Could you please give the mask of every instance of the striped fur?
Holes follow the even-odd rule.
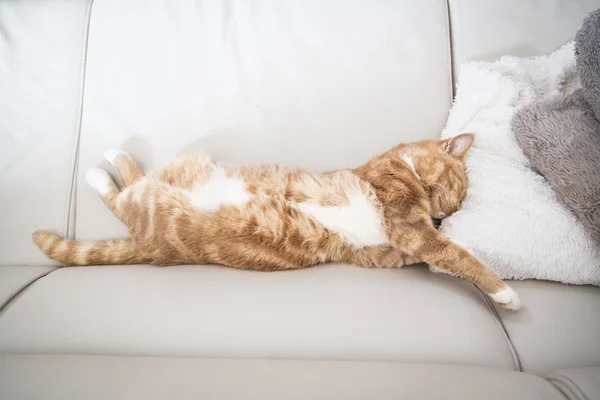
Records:
[[[134,246],[131,239],[119,239],[92,241],[76,241],[65,239],[53,233],[42,230],[36,230],[33,235],[33,241],[41,250],[51,258],[66,266],[82,265],[123,264],[141,264],[150,262],[150,260],[139,255]]]
[[[176,158],[151,174],[145,175],[130,156],[120,151],[108,151],[105,156],[118,170],[124,186],[121,191],[105,171],[93,169],[88,172],[87,180],[98,192],[108,207],[128,228],[131,238],[85,242],[68,240],[46,231],[35,231],[32,239],[48,256],[64,265],[141,264],[169,265],[182,264],[219,264],[242,269],[269,271],[303,268],[326,262],[344,262],[367,267],[396,267],[419,262],[427,262],[442,271],[471,280],[507,309],[520,308],[518,297],[491,271],[466,250],[451,242],[436,230],[431,218],[440,219],[458,210],[466,192],[467,184],[463,160],[473,140],[469,134],[442,141],[432,140],[400,145],[356,168],[318,174],[272,165],[234,166],[218,163],[206,156],[189,155]]]

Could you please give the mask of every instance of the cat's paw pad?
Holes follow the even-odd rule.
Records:
[[[121,156],[127,156],[129,155],[125,152],[121,150],[109,150],[104,153],[104,157],[109,163],[114,164],[117,158]]]
[[[108,193],[111,187],[111,178],[109,174],[105,171],[101,169],[97,168],[92,168],[87,170],[85,178],[89,185],[96,189],[100,194],[104,194]]]
[[[516,292],[509,286],[505,285],[503,289],[495,293],[490,293],[489,295],[497,304],[503,308],[513,311],[519,310],[523,306]]]

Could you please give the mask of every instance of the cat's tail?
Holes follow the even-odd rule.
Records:
[[[37,230],[32,234],[32,238],[35,244],[50,258],[66,266],[108,265],[129,264],[141,264],[146,263],[149,261],[138,255],[134,246],[130,239],[122,239],[91,241],[77,241],[66,239],[53,233],[43,230]]]

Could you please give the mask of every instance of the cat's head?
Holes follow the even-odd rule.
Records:
[[[431,217],[437,219],[445,218],[459,209],[467,191],[467,180],[464,159],[474,140],[474,134],[462,134],[455,137],[443,140],[429,140],[410,144],[404,150],[402,157],[413,169],[421,181],[428,195]]]

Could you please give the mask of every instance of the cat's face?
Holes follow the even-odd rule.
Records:
[[[464,158],[474,139],[474,134],[463,134],[452,138],[439,141],[427,141],[411,144],[409,154],[417,174],[423,183],[428,195],[431,217],[437,219],[445,218],[459,209],[467,190],[467,181]]]

